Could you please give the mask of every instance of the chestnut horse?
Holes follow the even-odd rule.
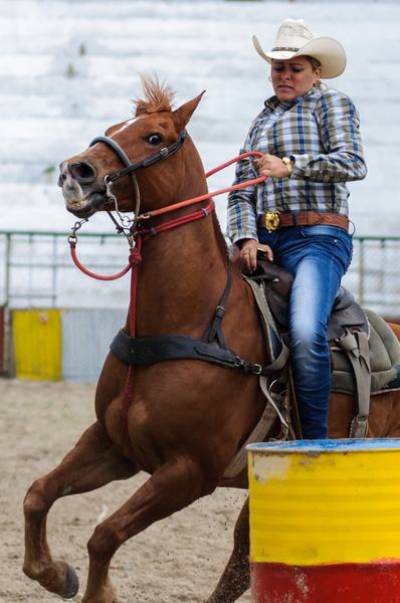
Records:
[[[111,557],[123,543],[156,521],[168,516],[221,486],[247,488],[246,470],[236,478],[224,479],[224,470],[257,422],[266,404],[256,376],[194,359],[168,360],[147,366],[135,366],[132,371],[113,355],[109,353],[98,382],[95,403],[97,420],[83,434],[76,445],[53,471],[33,483],[25,497],[26,545],[24,572],[48,590],[66,598],[74,597],[79,587],[75,572],[67,563],[53,559],[46,538],[46,516],[52,505],[59,498],[96,489],[114,480],[126,479],[143,470],[151,475],[125,504],[97,526],[88,543],[89,573],[83,603],[114,603],[117,599],[108,574]],[[136,311],[136,337],[159,336],[173,333],[200,338],[211,323],[226,283],[229,261],[226,247],[215,214],[205,212],[204,217],[144,240],[137,290]],[[208,192],[201,158],[188,134],[170,156],[145,167],[142,160],[178,141],[202,95],[172,111],[170,90],[148,80],[145,84],[145,100],[136,101],[136,117],[111,127],[107,132],[132,161],[140,162],[135,174],[141,200],[141,211],[149,212]],[[121,169],[121,158],[109,144],[99,141],[82,153],[62,162],[60,181],[68,210],[80,217],[88,217],[97,211],[114,209],[104,180],[107,175]],[[231,263],[232,284],[223,322],[223,333],[227,346],[249,362],[265,365],[268,361],[253,296],[236,263]],[[245,503],[236,525],[233,553],[209,603],[235,602],[249,586],[248,535],[248,507]],[[370,420],[370,436],[400,436],[400,397],[396,392],[373,397]],[[352,397],[333,395],[330,406],[330,437],[347,437],[355,406]],[[112,186],[120,212],[132,212],[138,200],[138,192],[126,172]],[[175,212],[173,216],[185,216],[194,209],[186,207]],[[156,225],[164,224],[168,218],[164,213],[155,220]],[[130,333],[129,319],[124,330]]]

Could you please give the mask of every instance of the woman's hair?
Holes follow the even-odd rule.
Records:
[[[313,70],[314,71],[316,71],[320,66],[321,68],[321,62],[317,59],[311,56],[307,55],[303,55],[306,60],[310,63]],[[315,89],[316,88],[322,89],[327,87],[323,84],[319,79],[314,85]]]
[[[321,64],[319,60],[311,56],[307,55],[303,55],[305,59],[307,59],[310,63],[314,71],[320,67],[321,67]]]

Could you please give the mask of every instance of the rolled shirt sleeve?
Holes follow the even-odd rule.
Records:
[[[256,207],[256,185],[250,185],[250,186],[239,190],[231,191],[228,197],[228,220],[227,233],[233,243],[245,238],[251,238],[258,239],[257,232]],[[234,185],[256,178],[260,175],[255,168],[252,158],[249,157],[237,163]],[[252,145],[253,124],[246,138],[243,148],[240,150],[240,154],[253,150]]]

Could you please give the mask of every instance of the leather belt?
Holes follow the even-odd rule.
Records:
[[[283,227],[298,226],[329,225],[341,228],[348,231],[349,221],[347,216],[336,213],[318,212],[311,209],[306,211],[288,212],[267,212],[258,216],[257,224],[260,227],[266,228],[269,232],[274,231]]]

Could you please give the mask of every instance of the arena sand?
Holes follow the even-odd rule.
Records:
[[[0,439],[0,467],[1,487],[0,492],[1,524],[0,565],[2,569],[0,580],[0,603],[14,603],[24,601],[31,603],[48,603],[62,600],[43,589],[22,574],[23,546],[23,526],[22,503],[26,491],[32,480],[46,473],[56,465],[94,418],[93,408],[94,386],[65,383],[37,383],[0,379],[1,422]],[[111,570],[112,579],[117,588],[121,603],[196,603],[205,601],[217,582],[231,551],[234,523],[246,496],[244,492],[221,489],[171,517],[155,524],[125,544],[114,557]],[[87,576],[86,543],[96,524],[121,505],[147,477],[143,474],[124,482],[116,482],[89,494],[70,497],[58,501],[50,512],[48,525],[49,541],[55,556],[66,559],[77,570],[81,585],[80,594],[72,601],[80,601]],[[251,598],[249,592],[240,599],[241,603],[249,602]]]

